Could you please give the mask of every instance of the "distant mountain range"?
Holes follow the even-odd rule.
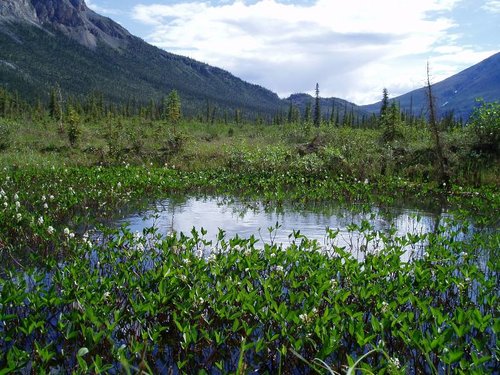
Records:
[[[370,116],[370,112],[365,110],[353,103],[343,99],[333,97],[327,98],[320,97],[320,108],[323,119],[327,121],[330,120],[333,110],[334,116],[333,120],[338,123],[342,123],[345,116],[350,115],[354,123]],[[315,98],[309,94],[301,93],[289,95],[289,98],[284,99],[289,105],[291,104],[299,109],[302,114],[304,114],[307,106],[310,105],[312,110],[315,103]]]
[[[476,104],[476,99],[481,98],[488,102],[496,101],[500,101],[500,52],[438,83],[432,84],[432,90],[440,116],[444,116],[448,113],[452,114],[457,118],[467,119],[472,112]],[[399,103],[401,110],[418,116],[427,114],[428,103],[426,93],[426,88],[421,88],[391,99]],[[369,112],[379,113],[381,102],[360,107]]]
[[[270,116],[286,113],[290,103],[298,107],[303,114],[308,103],[314,103],[314,98],[306,94],[296,94],[281,100],[278,95],[260,86],[243,81],[226,71],[200,62],[159,49],[132,35],[117,23],[90,10],[83,0],[0,0],[0,85],[20,94],[27,99],[46,99],[51,89],[57,84],[65,94],[80,97],[96,92],[101,93],[109,102],[122,103],[132,100],[144,104],[152,100],[159,101],[174,88],[180,93],[185,114],[195,115],[205,111],[207,107],[217,108],[219,112],[241,110],[248,116]],[[451,111],[457,116],[467,117],[474,107],[476,98],[481,97],[488,101],[500,100],[500,53],[468,69],[433,86],[441,114]],[[327,116],[334,105],[341,118],[347,113],[359,118],[379,111],[380,103],[360,107],[339,98],[321,98],[322,116]],[[427,107],[423,88],[393,99],[399,102],[402,110],[424,115]]]

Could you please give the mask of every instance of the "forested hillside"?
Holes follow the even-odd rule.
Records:
[[[16,4],[17,8],[7,8],[4,2],[0,19],[0,84],[11,91],[17,91],[24,97],[33,100],[39,97],[46,100],[51,89],[57,85],[67,95],[79,97],[95,92],[101,93],[107,101],[118,103],[133,101],[146,104],[149,100],[159,101],[173,89],[178,91],[185,104],[183,113],[194,115],[206,112],[207,108],[217,116],[228,111],[232,116],[237,109],[249,117],[275,115],[281,108],[282,102],[276,94],[259,86],[245,82],[226,71],[191,59],[166,52],[150,45],[129,33],[111,20],[97,15],[86,7],[83,1],[74,6],[66,0],[46,2],[33,1]],[[36,11],[35,24],[31,18],[23,18],[19,15],[30,14],[30,9]],[[60,8],[48,9],[49,3],[56,3]],[[95,47],[89,40],[90,36],[95,36]]]

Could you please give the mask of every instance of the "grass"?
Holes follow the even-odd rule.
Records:
[[[87,166],[98,165],[119,165],[126,163],[133,165],[153,164],[159,166],[168,165],[188,171],[211,170],[234,166],[234,161],[241,162],[240,168],[247,168],[245,162],[266,163],[257,167],[263,170],[267,169],[288,170],[292,168],[302,168],[309,172],[343,174],[360,180],[399,177],[419,183],[435,181],[435,159],[430,131],[424,125],[398,126],[398,136],[393,142],[383,142],[383,129],[357,129],[324,125],[319,128],[305,128],[301,125],[285,125],[279,126],[244,124],[210,124],[193,121],[185,121],[173,126],[161,121],[153,121],[137,118],[110,118],[96,121],[90,120],[80,122],[77,146],[71,147],[65,130],[61,133],[58,124],[48,119],[38,120],[2,120],[10,130],[8,147],[0,153],[0,165],[37,165],[47,162],[53,165]],[[467,129],[454,129],[444,132],[445,153],[452,182],[459,185],[498,184],[498,162],[481,163],[472,156],[473,138]],[[241,153],[246,157],[241,160],[235,160]]]

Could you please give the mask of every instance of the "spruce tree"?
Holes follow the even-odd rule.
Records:
[[[331,125],[335,125],[335,100],[333,100],[332,103],[332,107],[330,117],[330,123]]]
[[[308,102],[306,105],[304,119],[304,123],[305,121],[306,125],[310,125],[309,124],[311,120],[311,110],[312,112],[311,106],[311,102]]]
[[[316,127],[319,127],[321,123],[321,110],[320,106],[319,89],[319,85],[317,82],[315,92],[315,102],[314,113],[313,122]]]
[[[381,107],[380,112],[380,116],[381,118],[387,114],[389,107],[388,91],[387,88],[384,88],[383,91],[383,95]]]
[[[62,114],[62,110],[59,96],[57,88],[53,88],[50,93],[49,112],[50,116],[55,120],[61,120]]]
[[[178,123],[181,117],[181,104],[179,96],[176,90],[172,90],[168,96],[166,100],[166,119],[169,123],[174,124]]]

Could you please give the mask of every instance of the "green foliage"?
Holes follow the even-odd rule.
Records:
[[[364,251],[364,259],[356,260],[347,248],[320,244],[294,232],[288,245],[269,244],[260,246],[255,238],[227,238],[222,230],[214,241],[207,240],[204,229],[185,235],[160,235],[153,227],[136,234],[123,229],[80,232],[76,230],[115,213],[116,209],[140,199],[175,191],[237,191],[243,187],[270,198],[288,185],[290,199],[330,199],[337,188],[350,190],[354,200],[374,187],[370,184],[349,182],[282,173],[277,176],[254,172],[184,173],[170,169],[126,166],[118,168],[10,168],[0,171],[0,202],[0,226],[1,232],[0,313],[3,319],[0,334],[0,363],[5,372],[26,371],[35,367],[39,372],[136,372],[156,373],[169,369],[192,373],[202,369],[208,372],[309,372],[326,369],[337,372],[361,370],[376,373],[406,373],[409,369],[421,373],[494,373],[499,320],[496,316],[498,302],[495,258],[498,248],[498,231],[491,230],[499,203],[498,191],[456,191],[448,199],[460,203],[433,232],[423,233],[418,229],[403,237],[392,231],[375,231],[368,222],[352,223],[344,236],[354,233],[381,244],[379,252]],[[418,254],[409,261],[401,259],[408,246]],[[380,186],[381,191],[397,191],[402,184],[395,181],[393,186]],[[339,233],[326,231],[326,237],[333,240]]]
[[[68,130],[67,128],[68,138],[70,143],[72,147],[75,147],[77,143],[81,133],[80,126],[80,117],[76,111],[72,106],[68,106],[67,114]]]
[[[500,102],[494,102],[488,103],[481,100],[479,107],[475,109],[468,123],[468,130],[469,134],[472,139],[472,151],[488,159],[494,159],[500,157]]]
[[[11,141],[9,125],[5,122],[0,120],[0,151],[6,150],[10,145]]]
[[[62,104],[62,99],[61,92],[59,87],[52,89],[50,94],[49,109],[49,113],[53,120],[60,121],[62,118],[62,111],[63,113]]]
[[[165,100],[164,107],[165,112],[164,116],[168,123],[173,124],[177,124],[181,118],[181,102],[178,94],[176,90],[172,90],[169,94]]]
[[[186,139],[185,135],[181,133],[174,131],[169,131],[163,141],[163,146],[160,150],[163,156],[163,161],[167,161],[173,156],[180,153],[185,145]]]

